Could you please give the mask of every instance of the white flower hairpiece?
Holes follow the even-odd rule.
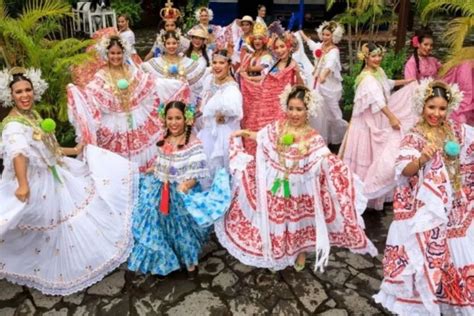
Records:
[[[327,27],[328,27],[332,34],[332,40],[334,44],[338,44],[341,40],[343,36],[344,32],[344,28],[338,23],[334,21],[325,21],[316,29],[319,38],[322,42],[322,36],[323,30]]]
[[[304,103],[307,108],[308,112],[310,116],[315,117],[318,115],[319,109],[321,106],[321,97],[317,95],[312,91],[306,88],[304,99]],[[279,99],[281,108],[283,112],[288,112],[288,101],[289,95],[293,92],[298,88],[301,88],[301,86],[292,86],[288,84],[280,95]]]
[[[433,90],[433,87],[447,87],[446,92],[446,96],[448,99],[448,107],[447,109],[448,115],[457,109],[463,98],[463,94],[460,90],[457,84],[447,84],[441,81],[435,80],[431,78],[427,78],[420,81],[420,83],[415,92],[413,96],[413,104],[415,112],[421,115],[423,111],[424,106],[427,99],[431,97],[436,96]]]
[[[201,7],[195,10],[195,17],[198,22],[200,19],[200,14],[202,10],[206,10],[208,14],[209,18],[209,21],[212,21],[214,15],[212,9],[205,7]]]
[[[95,48],[98,53],[102,59],[108,61],[108,47],[110,44],[112,37],[117,38],[118,42],[119,42],[123,49],[124,61],[130,58],[132,54],[132,48],[131,44],[127,41],[123,40],[119,37],[114,35],[112,36],[107,36],[102,38],[95,46]]]
[[[42,96],[48,87],[48,83],[41,78],[41,70],[33,68],[26,69],[18,68],[12,68],[11,70],[3,69],[0,73],[0,101],[3,107],[9,107],[13,106],[13,100],[12,100],[10,84],[11,84],[13,80],[13,76],[16,74],[21,74],[30,80],[33,86],[34,98],[35,101],[40,101]]]

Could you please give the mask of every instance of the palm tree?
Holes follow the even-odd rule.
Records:
[[[426,22],[434,13],[441,12],[456,14],[460,14],[460,16],[453,19],[449,22],[443,35],[443,38],[450,47],[451,49],[451,53],[444,64],[441,72],[444,73],[454,66],[464,61],[474,59],[474,46],[462,47],[467,36],[472,32],[474,25],[474,4],[472,1],[460,0],[432,0],[424,5],[421,14],[422,20]]]
[[[85,53],[85,48],[94,42],[87,40],[80,40],[73,38],[58,40],[54,39],[56,34],[61,30],[60,20],[71,15],[71,6],[64,0],[28,0],[17,18],[13,18],[9,14],[4,0],[0,0],[0,45],[10,66],[36,67],[42,70],[43,78],[49,83],[49,87],[37,107],[44,115],[57,118],[61,121],[67,121],[67,105],[66,84],[71,81],[70,67],[85,62],[90,56]]]
[[[346,0],[347,7],[345,12],[336,16],[335,18],[341,24],[346,25],[348,32],[348,37],[349,61],[350,69],[353,69],[354,61],[354,56],[353,51],[360,49],[362,42],[362,33],[365,26],[369,25],[368,40],[373,40],[378,33],[378,29],[381,24],[393,22],[395,16],[391,7],[386,5],[384,0]],[[327,11],[331,9],[335,2],[335,0],[330,0],[326,2]]]

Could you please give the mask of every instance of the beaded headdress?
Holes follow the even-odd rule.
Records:
[[[41,70],[39,69],[31,68],[27,69],[19,67],[15,67],[9,70],[4,68],[0,73],[0,101],[3,107],[9,107],[13,106],[13,102],[11,92],[10,85],[13,81],[14,75],[20,74],[27,78],[31,81],[33,87],[34,99],[36,101],[40,101],[42,96],[48,87],[48,83],[41,78]]]
[[[344,32],[344,28],[338,23],[334,21],[325,21],[316,29],[319,39],[322,40],[322,34],[324,29],[328,29],[332,34],[332,40],[334,44],[338,44],[341,40],[343,36]]]
[[[209,8],[205,7],[201,7],[195,10],[195,17],[198,22],[200,19],[200,15],[203,10],[207,11],[209,17],[209,21],[212,21],[213,19],[213,11]]]
[[[289,95],[298,89],[301,89],[301,87],[304,87],[305,89],[304,103],[307,108],[308,112],[310,116],[315,117],[318,115],[318,111],[321,106],[321,101],[319,97],[315,96],[313,92],[304,86],[292,86],[288,84],[280,95],[279,99],[281,108],[283,112],[288,112],[288,107]]]
[[[255,37],[267,37],[268,33],[267,27],[263,24],[258,22],[253,26],[252,36]]]
[[[415,92],[413,96],[413,104],[415,112],[421,115],[422,114],[425,103],[429,98],[437,96],[434,90],[438,87],[446,90],[446,95],[448,103],[447,111],[448,115],[457,109],[463,98],[463,94],[460,90],[457,84],[450,85],[438,80],[435,80],[431,78],[427,78],[420,81],[420,83]]]
[[[196,112],[196,106],[193,104],[186,104],[185,111],[184,115],[186,122],[187,125],[191,125],[194,123],[194,119]],[[165,114],[165,110],[166,104],[161,102],[157,110],[160,120],[164,123],[166,119]]]
[[[132,54],[132,47],[128,41],[124,40],[122,40],[119,36],[113,35],[112,36],[104,37],[95,45],[95,48],[98,53],[102,59],[108,61],[108,48],[112,39],[114,39],[118,41],[123,50],[124,60],[124,61],[130,58]]]
[[[181,17],[181,13],[179,9],[173,7],[173,2],[170,1],[172,0],[167,0],[165,7],[160,10],[160,15],[163,20],[168,21],[176,21]]]
[[[362,61],[369,57],[369,56],[384,55],[386,51],[385,48],[381,47],[382,46],[377,46],[374,50],[370,51],[368,44],[369,43],[364,43],[366,44],[363,44],[360,50],[357,54],[358,59]]]

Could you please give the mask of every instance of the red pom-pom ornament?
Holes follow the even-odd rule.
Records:
[[[317,49],[314,51],[314,55],[316,58],[320,58],[322,55],[322,51],[321,49]]]

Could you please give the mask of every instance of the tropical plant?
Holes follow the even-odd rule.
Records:
[[[346,26],[348,34],[349,66],[352,70],[354,63],[354,52],[361,48],[362,41],[373,41],[379,32],[380,27],[383,25],[392,25],[396,18],[393,8],[397,5],[398,2],[388,3],[382,0],[346,0],[346,10],[342,14],[336,15],[334,19]],[[330,10],[336,1],[337,0],[330,0],[326,2],[327,10]]]
[[[71,81],[70,67],[80,64],[89,59],[89,55],[84,52],[86,47],[94,43],[90,40],[80,40],[73,38],[58,40],[53,39],[55,34],[60,31],[61,27],[60,21],[71,14],[71,6],[64,0],[28,0],[17,18],[10,17],[4,1],[0,0],[0,45],[3,49],[9,65],[14,66],[33,67],[41,69],[43,78],[48,82],[49,87],[37,107],[43,115],[56,118],[63,122],[67,121],[67,105],[66,84]]]
[[[199,22],[195,19],[195,10],[200,7],[204,7],[203,6],[207,7],[209,2],[208,0],[195,0],[197,1],[190,0],[192,1],[187,1],[186,7],[184,9],[184,23],[183,28],[185,32],[186,32]]]
[[[142,10],[140,2],[138,2],[134,0],[113,0],[115,1],[111,1],[111,7],[116,11],[117,15],[126,14],[130,19],[132,25],[135,24],[140,21],[141,17]]]
[[[441,72],[444,73],[452,67],[466,60],[474,59],[474,46],[462,47],[467,36],[472,32],[474,25],[474,5],[472,1],[458,0],[430,0],[423,8],[421,14],[422,20],[426,23],[433,14],[441,12],[442,13],[455,14],[460,16],[454,18],[447,24],[445,33],[443,35],[443,39],[451,47],[451,52],[446,61]]]

